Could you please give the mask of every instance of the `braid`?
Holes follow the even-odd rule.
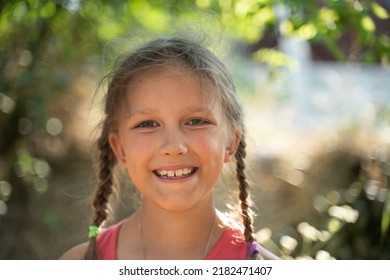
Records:
[[[252,215],[250,207],[251,202],[248,191],[249,185],[246,178],[245,172],[245,164],[244,160],[246,156],[246,149],[245,151],[246,145],[245,140],[243,137],[240,141],[237,151],[235,155],[236,159],[236,168],[237,178],[239,182],[239,195],[241,210],[241,214],[244,227],[244,235],[247,242],[253,242],[254,240],[253,232],[254,232],[253,226]]]
[[[95,197],[93,201],[94,212],[94,216],[92,221],[92,225],[99,227],[107,218],[107,205],[109,197],[113,191],[112,187],[113,183],[113,169],[116,163],[116,158],[110,147],[108,140],[108,125],[105,123],[103,126],[103,130],[101,135],[97,142],[97,145],[100,151],[100,160],[99,179],[99,183],[97,191]],[[99,257],[97,248],[96,243],[96,238],[94,237],[90,239],[89,247],[86,254],[85,259],[98,259]]]

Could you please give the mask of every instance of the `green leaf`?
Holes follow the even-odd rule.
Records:
[[[370,32],[374,32],[376,28],[375,24],[371,17],[367,16],[363,16],[361,20],[361,26],[365,31]]]
[[[313,39],[318,32],[318,31],[315,25],[311,23],[309,23],[302,25],[298,30],[298,35],[302,38],[306,40],[308,40]]]
[[[267,48],[263,48],[258,51],[254,53],[253,58],[257,61],[264,63],[266,63],[271,66],[274,67],[286,67],[290,69],[294,69],[298,67],[298,66],[295,60],[287,56],[283,53],[277,50]]]
[[[389,18],[389,16],[386,10],[380,5],[376,2],[373,2],[372,5],[372,10],[375,15],[380,19],[384,20]]]
[[[47,2],[42,8],[40,11],[40,15],[44,18],[49,18],[53,16],[55,14],[56,10],[56,5],[52,2]]]
[[[389,230],[390,222],[390,192],[389,192],[385,203],[382,215],[381,224],[381,228],[382,240],[384,240],[384,239],[387,234]]]

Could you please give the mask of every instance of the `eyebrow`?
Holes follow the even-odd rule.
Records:
[[[142,109],[137,109],[133,111],[127,113],[127,118],[138,115],[148,115],[156,113],[159,110],[157,110],[153,108],[144,108]],[[190,113],[194,113],[203,112],[210,113],[212,109],[204,106],[190,106],[192,107],[188,107],[184,110]]]
[[[196,106],[192,107],[188,107],[187,110],[189,112],[211,112],[211,108],[209,108],[205,106]]]

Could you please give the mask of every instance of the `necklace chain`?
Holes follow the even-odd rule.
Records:
[[[214,230],[216,218],[216,214],[214,210],[214,212],[212,226],[209,233],[208,239],[206,244],[205,249],[203,256],[202,260],[203,258],[203,261],[206,257],[209,246]]]
[[[138,232],[140,237],[140,241],[142,248],[142,259],[145,260],[145,246],[143,238],[143,230],[140,218],[140,212],[137,212],[138,228]],[[214,212],[213,220],[212,225],[209,234],[207,242],[205,248],[203,256],[203,260],[206,258],[208,249],[210,244],[211,239],[214,231],[216,218],[216,214],[214,210]]]
[[[142,249],[142,260],[145,260],[145,249],[144,245],[143,236],[142,225],[140,219],[140,214],[141,213],[137,212],[138,228],[138,230],[140,238]]]

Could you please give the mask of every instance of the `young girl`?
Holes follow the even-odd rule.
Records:
[[[63,255],[62,259],[273,259],[277,258],[257,244],[255,240],[245,173],[245,144],[242,109],[238,101],[231,76],[226,68],[215,55],[198,43],[191,40],[173,37],[156,39],[138,49],[122,61],[111,75],[105,101],[105,116],[98,144],[100,155],[99,185],[93,202],[94,214],[89,234],[90,241],[73,248]],[[122,165],[143,197],[141,208],[130,217],[110,227],[100,230],[107,217],[107,201],[113,190],[113,169],[116,164]],[[225,163],[235,159],[241,210],[242,226],[232,222],[214,208],[213,189]]]

